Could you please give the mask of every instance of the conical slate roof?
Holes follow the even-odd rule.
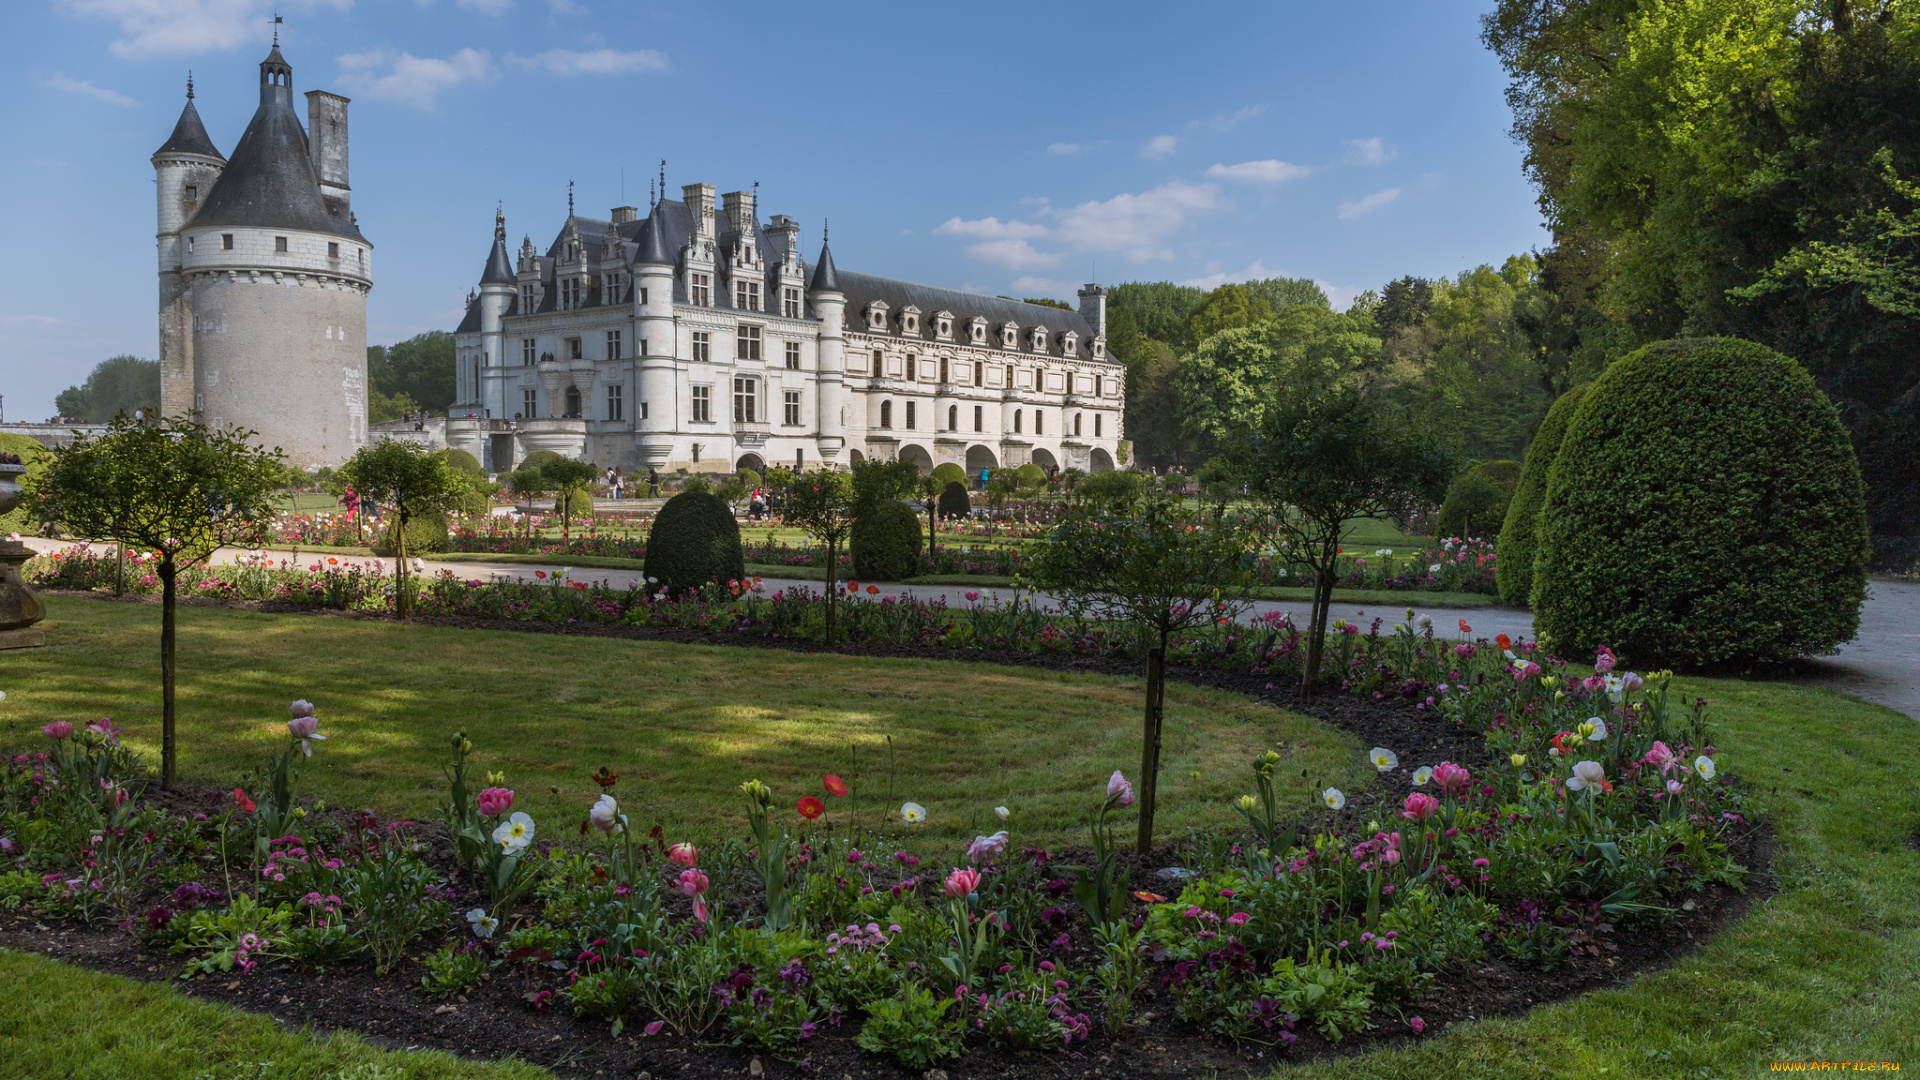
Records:
[[[503,214],[496,214],[495,239],[480,284],[513,284],[516,280],[512,261],[509,256],[506,244]]]
[[[635,258],[635,264],[673,265],[675,260],[668,248],[666,240],[667,226],[662,209],[665,200],[655,203],[638,239],[639,249]]]
[[[809,291],[837,291],[841,290],[828,245],[824,242],[809,287]]]
[[[167,141],[155,152],[154,157],[188,154],[202,156],[225,162],[225,158],[217,149],[208,135],[194,104],[189,89],[189,96],[175,128]]]

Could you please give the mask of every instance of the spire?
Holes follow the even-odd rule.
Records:
[[[640,235],[636,237],[639,243],[634,263],[672,266],[674,261],[666,242],[666,219],[661,202],[655,202]]]
[[[188,101],[190,102],[194,99],[193,79],[190,68],[187,77],[186,96]]]
[[[568,205],[569,211],[568,216],[570,220],[574,215],[574,181],[569,180],[568,189]]]
[[[513,285],[516,279],[512,262],[507,249],[503,209],[497,209],[493,244],[480,281],[480,285],[497,284]]]
[[[823,220],[823,246],[809,286],[809,292],[840,292],[834,265],[826,239],[827,225]]]
[[[272,18],[273,30],[273,46],[276,50],[278,46],[279,27],[283,22],[283,18],[276,13]]]
[[[224,164],[226,159],[217,149],[207,134],[193,101],[192,79],[189,73],[187,92],[187,100],[175,128],[167,141],[153,156],[192,155],[210,158]]]

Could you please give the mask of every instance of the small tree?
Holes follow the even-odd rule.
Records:
[[[588,493],[600,471],[591,464],[575,460],[560,459],[549,461],[540,466],[540,474],[550,490],[556,493],[556,509],[562,517],[563,543],[570,539],[570,521],[577,506]]]
[[[510,496],[517,501],[524,501],[528,507],[525,516],[526,530],[529,544],[532,540],[533,501],[541,494],[548,490],[547,481],[538,469],[521,468],[509,474],[505,479],[505,485]]]
[[[163,702],[162,787],[172,788],[176,774],[176,582],[179,571],[201,562],[223,546],[262,543],[265,523],[273,515],[273,493],[283,477],[280,449],[265,450],[249,443],[255,432],[230,428],[217,430],[188,417],[135,420],[121,413],[99,437],[77,436],[69,446],[55,449],[48,469],[30,482],[29,502],[42,517],[63,522],[72,534],[156,552],[162,589],[161,669]]]
[[[919,489],[919,471],[909,462],[869,460],[854,466],[851,475],[856,517],[861,512],[881,502],[912,498]]]
[[[442,458],[412,443],[385,441],[360,448],[340,470],[350,484],[379,503],[392,507],[395,516],[396,614],[402,619],[409,619],[412,605],[409,593],[406,542],[408,526],[414,517],[424,513],[442,513],[458,499],[463,485]]]
[[[838,549],[848,540],[855,516],[854,484],[846,473],[822,470],[798,476],[787,488],[782,517],[783,523],[801,529],[826,546],[827,642],[830,647],[834,643],[837,600],[836,574]]]
[[[1316,576],[1303,687],[1305,697],[1314,695],[1324,651],[1328,613],[1337,572],[1341,538],[1349,522],[1403,511],[1413,502],[1438,500],[1457,469],[1454,456],[1430,426],[1390,412],[1350,389],[1287,401],[1270,410],[1259,426],[1239,431],[1219,470],[1240,477],[1251,497],[1265,505],[1267,537],[1285,544],[1290,554],[1310,564]]]
[[[1250,558],[1242,531],[1217,508],[1209,510],[1189,506],[1172,493],[1134,493],[1074,499],[1027,564],[1035,585],[1059,597],[1065,610],[1077,617],[1131,621],[1150,634],[1147,660],[1138,847],[1143,856],[1151,847],[1164,709],[1164,661],[1169,638],[1180,630],[1233,618],[1244,605],[1253,579]]]
[[[917,492],[923,501],[928,519],[928,532],[927,557],[932,560],[936,538],[936,518],[940,496],[949,482],[946,478],[931,474],[917,478]]]

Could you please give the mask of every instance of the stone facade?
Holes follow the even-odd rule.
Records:
[[[171,416],[197,413],[209,424],[253,429],[260,443],[285,449],[289,465],[308,469],[341,463],[368,439],[365,298],[371,287],[372,245],[360,234],[349,202],[346,98],[319,90],[306,94],[312,140],[293,108],[291,71],[276,46],[261,66],[261,103],[229,160],[212,145],[194,107],[192,89],[173,135],[155,155],[160,293],[159,327],[163,412]]]
[[[622,468],[726,472],[742,467],[845,468],[866,459],[909,460],[925,471],[949,461],[969,470],[1034,463],[1103,471],[1114,468],[1120,449],[1125,370],[1105,350],[1105,289],[1089,284],[1074,312],[838,270],[825,242],[814,264],[800,258],[798,224],[782,214],[761,223],[752,191],[715,196],[713,185],[693,184],[677,200],[659,199],[646,215],[622,206],[602,221],[570,213],[544,254],[527,238],[510,257],[503,218],[497,215],[493,248],[456,336],[457,393],[444,438],[500,472],[539,448]]]

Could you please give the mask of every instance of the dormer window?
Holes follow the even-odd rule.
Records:
[[[703,273],[690,273],[688,285],[689,302],[696,306],[708,306],[711,302],[711,286],[710,275]]]
[[[620,302],[624,288],[624,280],[623,275],[616,273],[608,273],[604,280],[604,287],[603,304],[614,305]]]
[[[951,312],[943,310],[938,312],[933,316],[936,334],[942,340],[951,340],[953,329],[954,318]]]
[[[736,279],[735,307],[739,310],[748,311],[759,311],[761,283],[755,280]]]
[[[986,340],[987,324],[985,319],[976,317],[969,323],[969,338],[975,344],[984,344]]]
[[[887,305],[881,301],[874,301],[867,306],[867,325],[870,330],[884,332],[888,326]]]
[[[918,322],[919,311],[912,306],[902,310],[900,318],[900,324],[902,332],[912,334],[919,333]]]
[[[1045,328],[1035,327],[1031,332],[1029,343],[1031,350],[1035,352],[1046,352],[1047,338]]]
[[[1077,334],[1069,332],[1062,336],[1061,340],[1063,355],[1075,355],[1077,347]]]
[[[1001,327],[1001,346],[1006,349],[1013,349],[1017,347],[1018,328],[1017,324],[1009,322]]]
[[[1104,349],[1104,343],[1096,338],[1092,346],[1092,353],[1097,358],[1104,358],[1105,354]]]

